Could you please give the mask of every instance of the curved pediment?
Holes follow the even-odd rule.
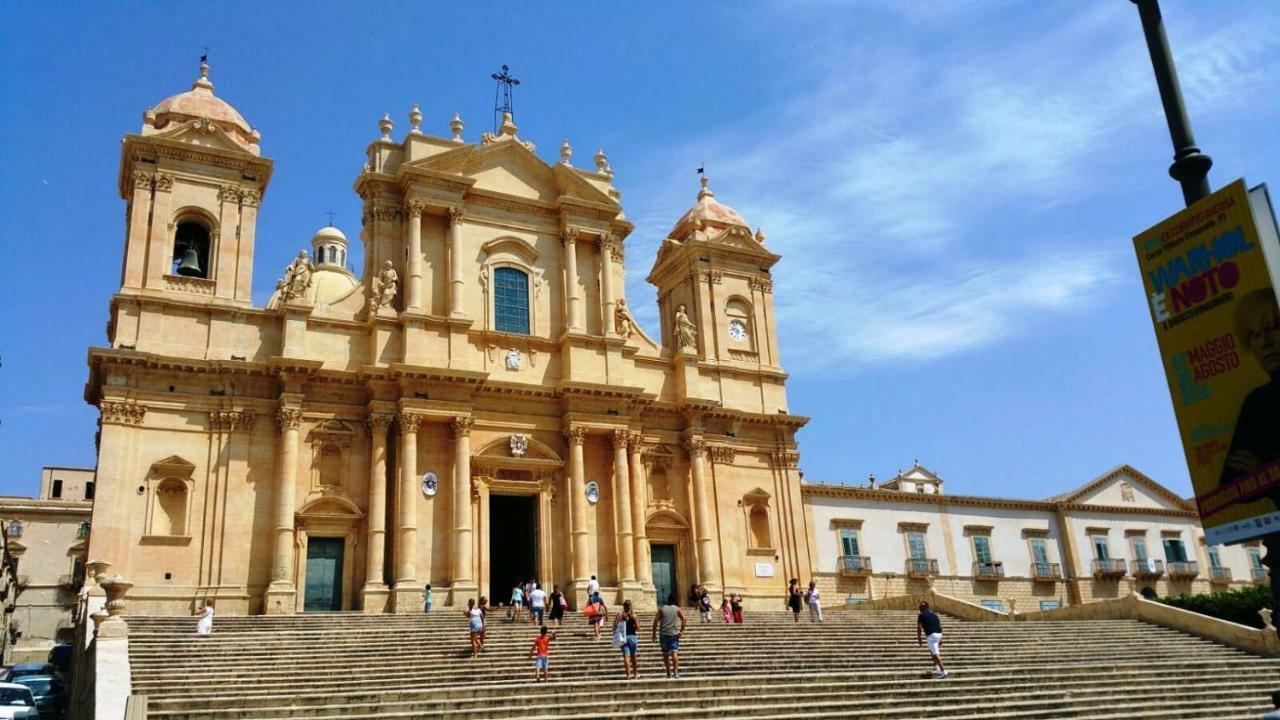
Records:
[[[302,518],[323,518],[334,519],[338,518],[356,520],[364,517],[363,511],[349,499],[341,496],[322,496],[309,501],[297,511],[297,517]]]
[[[479,447],[473,454],[474,458],[481,459],[504,458],[516,459],[547,460],[561,462],[561,458],[554,449],[529,435],[518,433],[493,439]]]
[[[482,245],[482,251],[487,256],[492,256],[504,253],[509,253],[531,264],[537,261],[538,251],[529,241],[513,236],[508,235],[491,240]]]
[[[686,530],[690,528],[689,522],[682,516],[674,510],[669,508],[662,508],[649,514],[646,520],[646,529],[652,534],[661,529]]]

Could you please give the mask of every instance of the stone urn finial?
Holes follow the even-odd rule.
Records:
[[[124,614],[126,607],[126,594],[133,584],[117,574],[100,584],[107,593],[106,609],[110,618],[116,618]]]
[[[421,111],[418,103],[414,103],[408,115],[410,124],[410,134],[422,134],[420,130],[420,126],[423,119],[423,114]]]
[[[452,134],[452,138],[453,142],[460,143],[464,142],[462,138],[462,133],[464,129],[464,124],[459,112],[455,114],[450,123],[450,127]]]
[[[1264,623],[1264,629],[1271,631],[1275,631],[1276,629],[1272,622],[1273,610],[1269,608],[1261,608],[1258,612]]]
[[[93,560],[86,563],[86,567],[88,571],[88,577],[92,579],[97,585],[101,585],[107,578],[106,571],[113,564],[104,560]]]
[[[382,140],[390,140],[391,133],[395,125],[388,114],[384,114],[383,118],[378,122]]]

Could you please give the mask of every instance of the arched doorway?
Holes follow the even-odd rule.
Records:
[[[354,609],[353,592],[356,577],[357,541],[364,514],[353,502],[343,496],[321,496],[308,502],[296,512],[297,540],[300,547],[296,569],[295,587],[299,588],[296,611],[337,611]]]

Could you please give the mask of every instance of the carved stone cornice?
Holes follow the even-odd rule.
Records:
[[[410,219],[419,219],[424,211],[426,204],[424,201],[417,199],[410,199],[405,203],[404,207],[407,214]]]
[[[101,423],[108,424],[141,425],[147,410],[146,406],[131,400],[114,401],[110,400],[101,400],[98,405],[101,415]]]
[[[255,418],[254,412],[250,410],[215,410],[210,412],[209,424],[211,430],[222,432],[247,431],[252,428]]]
[[[571,445],[583,445],[586,434],[586,428],[578,425],[572,425],[565,428],[563,432],[565,436],[569,441]]]
[[[413,433],[417,432],[425,417],[418,413],[401,411],[398,416],[399,428],[402,435]]]
[[[713,463],[726,464],[731,464],[735,457],[735,452],[734,448],[720,445],[711,445],[707,448],[710,459]]]
[[[386,431],[395,420],[395,416],[390,413],[385,413],[375,412],[367,416],[366,421],[366,425],[371,433],[380,433],[385,436]]]
[[[453,418],[451,425],[453,433],[455,437],[469,437],[473,426],[473,419],[469,417],[461,416]]]
[[[283,407],[277,411],[277,421],[282,431],[295,430],[299,428],[302,416],[302,412],[301,408]]]

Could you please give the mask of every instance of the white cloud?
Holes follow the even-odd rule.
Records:
[[[685,166],[689,157],[705,158],[717,195],[767,232],[771,249],[785,256],[775,278],[775,299],[785,346],[784,360],[790,369],[844,368],[941,358],[1010,338],[1050,315],[1079,312],[1130,269],[1125,228],[1106,238],[1068,237],[1039,223],[1036,215],[1063,203],[1095,200],[1109,183],[1108,155],[1122,148],[1127,134],[1163,131],[1163,121],[1137,19],[1127,3],[1092,6],[1050,28],[999,38],[951,32],[946,42],[914,38],[927,15],[911,15],[901,36],[845,35],[838,12],[822,5],[821,28],[798,67],[798,94],[653,159],[645,181],[628,193],[642,202],[631,241],[628,292],[642,324],[656,326],[652,289],[642,280],[659,242],[674,220],[693,202],[695,187]],[[1276,75],[1276,33],[1248,32],[1250,18],[1236,18],[1187,41],[1179,56],[1184,85],[1200,88],[1198,100],[1225,113],[1248,100],[1251,88]],[[983,26],[983,21],[948,13],[945,22]],[[1012,225],[1036,228],[1030,238],[1018,235]]]

